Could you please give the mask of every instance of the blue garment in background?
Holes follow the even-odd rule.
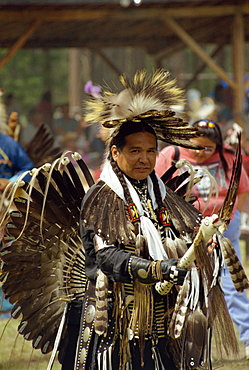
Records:
[[[25,172],[30,170],[35,166],[25,151],[18,142],[17,142],[12,138],[6,135],[0,133],[0,178],[5,178],[11,181],[15,181],[19,175]],[[30,179],[30,174],[24,177],[24,181],[28,182]]]
[[[0,133],[0,178],[5,178],[12,182],[17,180],[18,177],[27,171],[31,170],[35,166],[31,160],[21,145],[12,138],[6,135]],[[12,306],[9,301],[4,299],[3,293],[0,288],[0,311],[7,312],[11,310]],[[24,181],[29,182],[31,177],[28,173],[23,179]]]
[[[245,346],[249,345],[249,301],[246,292],[240,293],[235,289],[228,270],[226,266],[222,275],[222,287],[225,294],[225,298],[229,312],[229,313],[237,328],[239,333],[239,340],[245,344]],[[236,252],[238,257],[241,262],[241,257],[239,240],[240,234],[240,212],[236,209],[234,217],[228,227],[224,235],[226,237],[231,240]]]

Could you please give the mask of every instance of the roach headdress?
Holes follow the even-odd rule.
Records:
[[[123,74],[120,78],[120,80],[125,89],[119,93],[115,94],[109,91],[104,91],[97,99],[93,97],[85,104],[86,112],[85,118],[87,122],[98,122],[102,126],[110,129],[110,138],[116,136],[122,124],[128,121],[133,122],[144,122],[151,126],[154,130],[158,140],[164,141],[170,144],[182,146],[188,148],[197,148],[196,144],[192,143],[189,139],[200,135],[197,129],[189,125],[180,118],[176,117],[175,113],[172,109],[172,106],[184,104],[184,91],[176,86],[176,81],[170,78],[169,73],[162,70],[158,70],[150,76],[144,71],[138,71],[134,76],[133,81],[129,81]]]

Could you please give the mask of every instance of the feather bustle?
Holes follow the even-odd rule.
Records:
[[[57,331],[59,327],[66,303],[74,299],[82,300],[85,292],[86,278],[84,266],[85,260],[85,253],[82,247],[82,243],[79,233],[79,220],[80,206],[84,193],[83,184],[80,193],[77,188],[83,177],[78,178],[78,173],[64,165],[68,160],[63,158],[55,162],[53,166],[42,167],[33,172],[36,178],[28,184],[23,185],[23,196],[15,199],[15,211],[7,210],[1,227],[9,234],[3,240],[0,255],[3,262],[1,278],[4,293],[14,305],[12,312],[14,318],[21,318],[19,330],[26,340],[31,340],[34,348],[40,348],[44,354],[52,350]],[[71,190],[69,195],[65,190],[70,183]],[[8,242],[13,235],[14,241]],[[62,338],[65,333],[63,329]],[[15,192],[15,187],[11,190]]]

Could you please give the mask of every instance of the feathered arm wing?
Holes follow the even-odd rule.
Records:
[[[54,138],[49,128],[46,124],[41,124],[34,136],[24,147],[25,151],[33,162],[36,167],[40,167],[45,163],[50,162],[50,163],[60,156],[62,152],[60,148],[55,145]]]
[[[19,331],[25,339],[32,340],[33,348],[40,348],[44,354],[52,350],[58,329],[67,303],[75,299],[81,300],[85,291],[85,255],[79,233],[79,223],[81,203],[87,188],[93,184],[93,180],[87,168],[79,155],[75,154],[58,159],[51,165],[47,165],[34,170],[31,182],[22,187],[22,197],[16,197],[12,206],[7,208],[2,223],[5,232],[0,253],[2,261],[1,278],[4,293],[13,305],[12,316],[20,319]]]

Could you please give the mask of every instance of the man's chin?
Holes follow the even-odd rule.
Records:
[[[147,178],[149,174],[148,172],[144,173],[136,173],[133,178],[137,180],[143,180]]]

